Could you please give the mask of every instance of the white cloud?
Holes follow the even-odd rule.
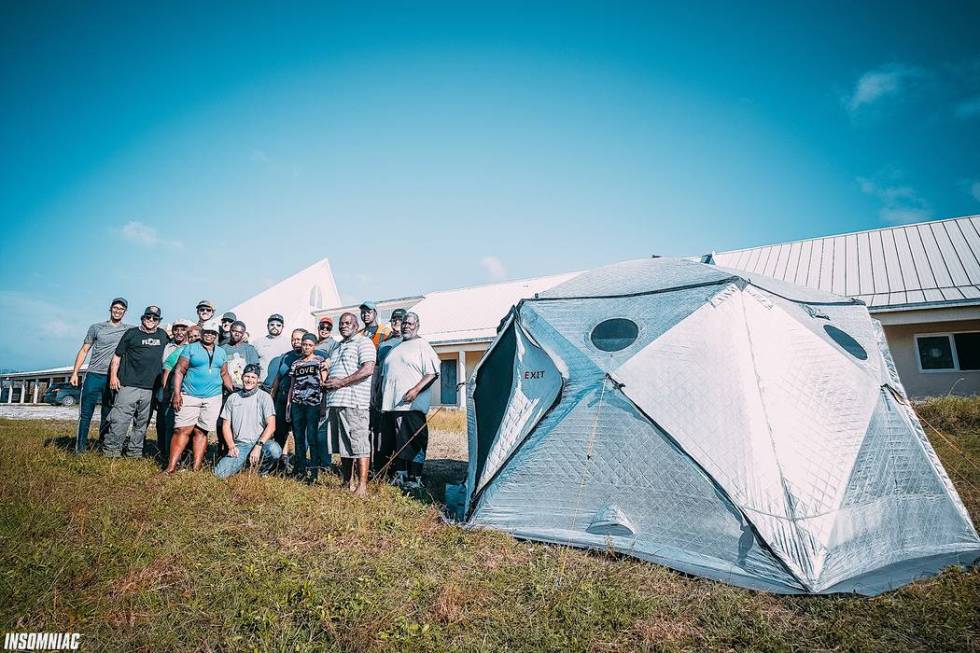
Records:
[[[120,233],[125,240],[150,248],[154,248],[160,246],[167,246],[182,249],[184,245],[180,240],[168,240],[161,238],[155,228],[140,221],[133,220],[128,222],[120,228]]]
[[[891,224],[903,224],[924,221],[933,218],[933,210],[929,203],[911,187],[906,185],[885,185],[866,178],[858,178],[857,181],[862,192],[878,199],[882,205],[879,211],[879,217],[885,222]]]
[[[500,259],[494,256],[484,256],[480,261],[480,265],[484,268],[491,280],[498,281],[505,279],[507,275],[507,271],[504,265]]]
[[[845,107],[852,113],[856,113],[862,109],[885,98],[898,96],[907,89],[909,82],[923,74],[921,70],[902,64],[889,64],[863,73],[857,80],[853,91],[843,99]]]
[[[968,119],[978,117],[980,117],[980,95],[960,102],[956,107],[956,115],[962,119]]]

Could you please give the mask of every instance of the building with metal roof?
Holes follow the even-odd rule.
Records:
[[[702,258],[706,262],[862,300],[882,324],[901,377],[909,394],[914,397],[954,394],[980,394],[980,216],[969,216],[713,253]],[[386,322],[396,307],[419,313],[422,332],[442,358],[441,378],[434,391],[433,404],[463,407],[465,398],[458,385],[470,375],[496,334],[497,325],[515,303],[576,277],[576,272],[387,299],[378,302],[379,319]],[[328,314],[336,322],[345,310],[359,314],[357,305],[340,306],[329,263],[325,258],[232,309],[250,325],[273,312],[287,313],[287,329],[296,326],[312,329],[317,318]],[[25,388],[19,395],[9,391],[4,401],[28,401],[48,384],[65,379],[71,368],[3,375],[4,385]]]
[[[980,216],[975,215],[715,253],[711,254],[714,264],[860,299],[882,324],[901,377],[909,394],[916,397],[955,394],[980,394]]]

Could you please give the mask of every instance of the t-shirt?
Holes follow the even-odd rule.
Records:
[[[292,403],[310,406],[319,406],[322,400],[322,391],[320,379],[320,370],[325,360],[321,357],[315,354],[309,359],[299,358],[293,361],[289,372],[292,388]]]
[[[221,344],[221,348],[227,353],[228,371],[232,379],[233,385],[237,390],[242,387],[242,377],[246,365],[259,363],[259,356],[253,345],[241,341],[238,345],[233,345],[229,343]]]
[[[164,365],[170,356],[177,350],[182,346],[170,341],[165,345],[163,353],[162,358]]]
[[[340,342],[330,355],[328,378],[341,379],[351,375],[367,362],[375,362],[377,354],[371,339],[356,334],[351,337]],[[333,390],[327,390],[325,402],[326,407],[345,407],[366,409],[370,407],[371,380],[369,376],[358,383]]]
[[[146,332],[137,326],[128,330],[122,335],[115,349],[115,353],[121,357],[118,376],[121,385],[127,387],[136,387],[146,389],[153,389],[157,377],[161,372],[163,351],[168,339],[165,331],[158,328],[151,332]]]
[[[271,397],[268,393],[258,390],[247,396],[241,391],[237,391],[229,395],[219,416],[230,424],[235,442],[254,443],[259,439],[269,417],[275,415],[275,408]]]
[[[267,334],[249,343],[253,345],[259,357],[259,363],[261,367],[261,378],[266,378],[269,372],[269,368],[270,364],[274,358],[291,350],[291,340],[289,335],[282,334],[276,337],[272,337]]]
[[[269,370],[274,373],[274,378],[278,378],[278,388],[277,395],[282,401],[286,397],[291,384],[291,378],[289,374],[292,364],[297,360],[302,357],[302,353],[298,353],[294,349],[277,357],[276,366],[275,370]]]
[[[325,359],[329,359],[330,355],[336,347],[339,341],[329,337],[319,342],[318,342],[315,348],[315,353]]]
[[[106,374],[108,373],[112,357],[121,338],[126,331],[134,327],[130,324],[121,323],[113,324],[110,320],[90,325],[83,342],[90,345],[90,356],[87,371],[91,373]]]
[[[212,353],[208,352],[200,341],[187,346],[181,351],[180,358],[189,360],[188,367],[184,376],[182,387],[182,392],[197,398],[208,398],[220,395],[222,391],[222,385],[221,368],[227,361],[226,352],[216,344]]]
[[[187,344],[176,345],[165,358],[163,362],[163,369],[167,371],[172,371],[176,364],[181,353]]]
[[[401,343],[402,339],[400,335],[393,334],[378,347],[376,367],[372,379],[372,407],[380,410],[382,397],[383,369],[383,363],[391,349]]]
[[[438,375],[440,368],[440,361],[437,354],[427,341],[419,337],[406,340],[390,350],[384,361],[382,368],[383,383],[381,408],[385,411],[420,411],[426,414],[430,407],[431,384],[420,392],[411,404],[401,403],[405,393],[417,384],[426,375],[433,374]]]
[[[381,343],[393,334],[393,330],[389,324],[378,323],[373,327],[365,327],[358,331],[356,335],[361,335],[369,339],[377,350]]]

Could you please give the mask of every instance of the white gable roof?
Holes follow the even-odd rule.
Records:
[[[231,309],[239,319],[245,322],[250,334],[253,339],[266,334],[265,327],[269,315],[276,313],[283,315],[286,329],[300,328],[313,329],[312,311],[339,304],[340,300],[328,258],[324,258],[299,272],[270,287]]]

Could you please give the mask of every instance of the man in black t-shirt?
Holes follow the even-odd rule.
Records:
[[[110,427],[106,436],[103,450],[106,457],[120,457],[123,451],[124,441],[129,424],[133,425],[128,452],[129,457],[141,457],[144,438],[150,416],[152,395],[156,378],[161,373],[163,353],[168,341],[165,331],[159,328],[161,312],[158,306],[148,306],[143,313],[139,327],[132,328],[124,333],[117,346],[110,365],[109,385],[117,394],[109,419]]]

